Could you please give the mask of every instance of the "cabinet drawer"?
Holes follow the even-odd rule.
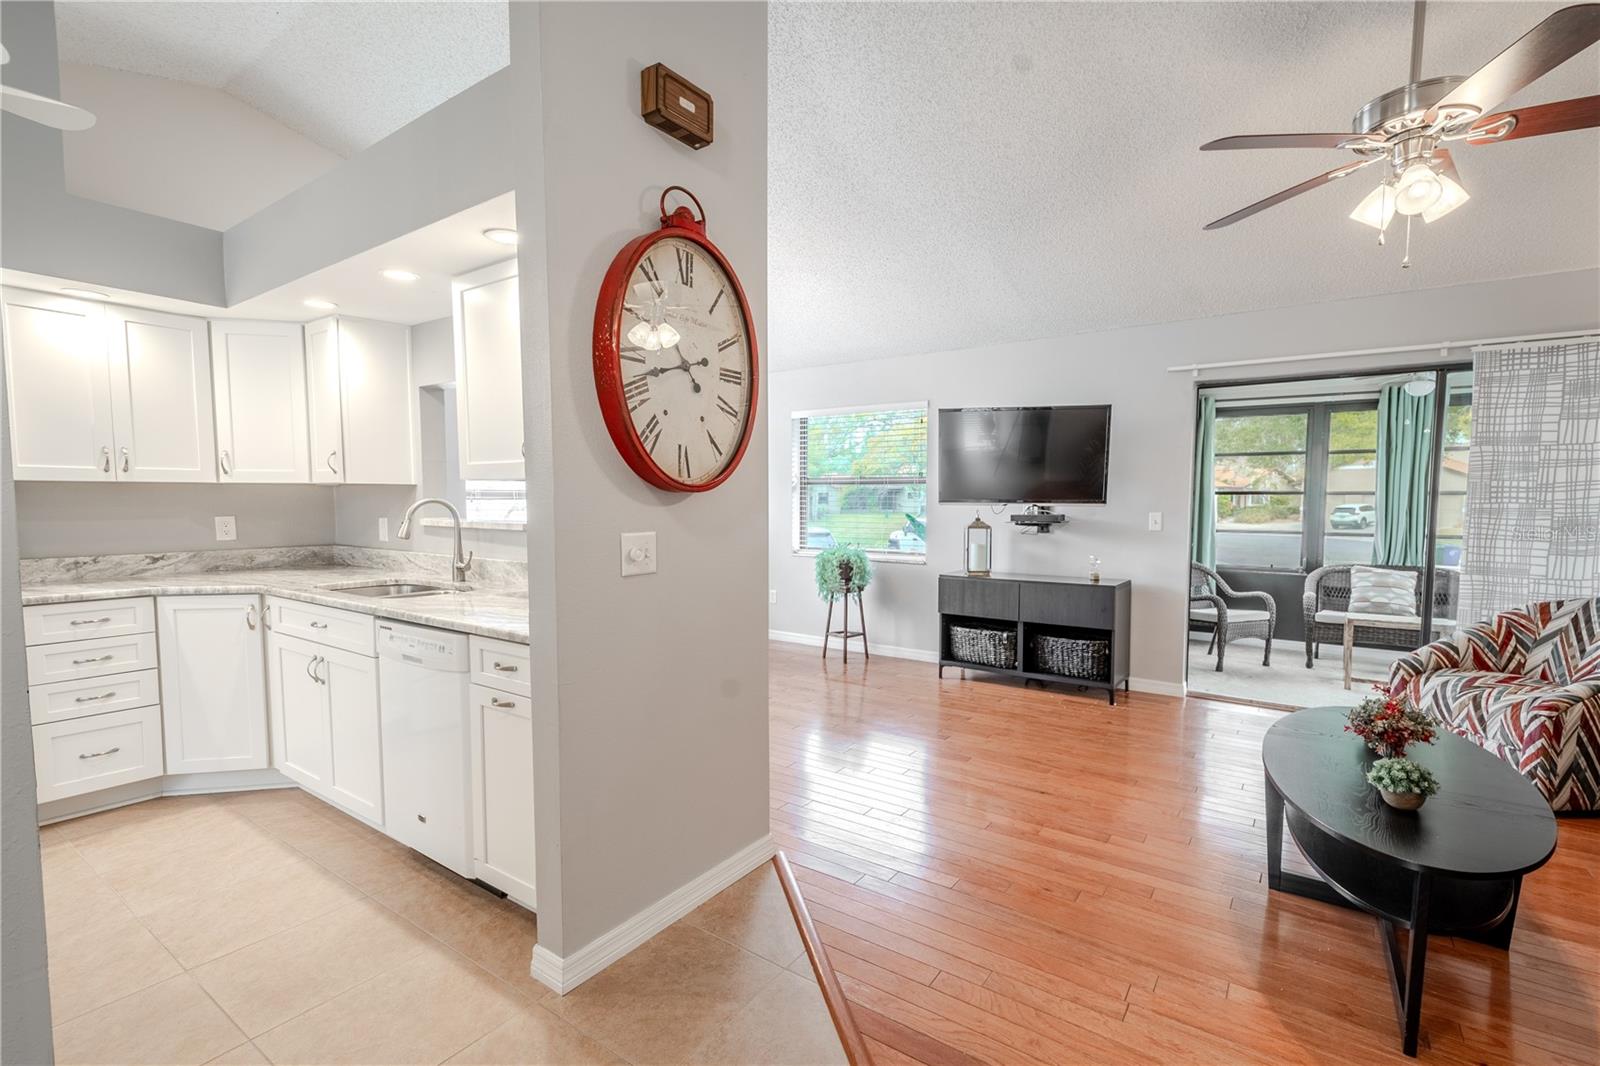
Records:
[[[155,669],[158,665],[156,639],[152,632],[129,636],[105,637],[66,643],[29,647],[26,651],[30,686],[129,672]]]
[[[43,803],[159,776],[163,773],[161,713],[159,705],[34,726],[33,733],[38,802]]]
[[[1115,619],[1115,588],[1108,586],[1042,584],[1024,584],[1021,591],[1021,617],[1023,621],[1108,630],[1113,628]]]
[[[92,637],[129,635],[155,632],[155,616],[153,599],[148,598],[121,599],[27,606],[23,611],[25,644],[36,645],[75,641]]]
[[[984,578],[941,575],[939,581],[939,613],[1008,620],[1018,619],[1019,591],[1018,582]]]
[[[531,656],[527,645],[474,636],[469,638],[469,653],[471,682],[509,693],[531,696]]]
[[[376,656],[374,618],[370,615],[273,597],[268,599],[270,614],[269,624],[273,631],[288,636],[293,636],[367,656]]]
[[[30,686],[29,699],[32,721],[34,725],[153,705],[160,702],[159,670],[147,670],[138,672]]]

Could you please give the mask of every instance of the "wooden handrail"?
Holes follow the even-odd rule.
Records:
[[[836,975],[827,958],[826,951],[816,930],[786,856],[780,849],[772,860],[832,1020],[851,1066],[872,1066],[872,1058],[854,1018]]]

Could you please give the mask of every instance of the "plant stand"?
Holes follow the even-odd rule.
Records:
[[[848,664],[849,640],[858,637],[862,640],[862,652],[866,659],[870,660],[870,651],[867,640],[863,601],[860,592],[854,595],[861,627],[859,630],[850,630],[849,625],[849,607],[852,596],[846,592],[841,597],[829,597],[828,617],[825,629],[822,656],[827,659],[829,641],[832,636],[840,636],[842,645],[844,662]],[[831,628],[835,601],[842,598],[843,602],[842,628],[838,629]]]

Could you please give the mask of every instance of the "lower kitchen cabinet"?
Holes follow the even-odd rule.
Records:
[[[135,709],[109,712],[65,721],[56,721],[32,727],[38,802],[44,803],[161,776],[163,772],[161,707],[153,705]]]
[[[383,825],[383,798],[377,664],[375,658],[273,631],[267,638],[268,684],[274,742],[274,761],[279,771],[322,798],[377,825]]]
[[[157,628],[162,666],[161,682],[167,774],[263,769],[268,766],[268,735],[262,653],[261,604],[256,595],[200,595],[157,597]]]
[[[470,686],[470,730],[474,840],[473,851],[476,876],[531,909],[535,907],[535,878],[532,704],[529,697],[495,690],[476,684]]]

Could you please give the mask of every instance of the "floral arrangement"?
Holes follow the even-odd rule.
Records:
[[[1436,724],[1403,694],[1394,695],[1385,693],[1380,688],[1380,694],[1365,698],[1349,712],[1346,730],[1364,739],[1373,752],[1386,759],[1401,759],[1410,745],[1416,743],[1431,743],[1436,735]]]
[[[820,598],[827,599],[837,596],[858,594],[868,586],[871,576],[870,562],[862,550],[853,546],[841,545],[822,551],[817,557],[815,565],[815,576],[817,591]],[[849,563],[850,579],[847,589],[841,575],[843,563]]]
[[[1430,770],[1409,759],[1398,757],[1389,757],[1376,760],[1365,776],[1369,783],[1382,791],[1397,794],[1412,794],[1426,798],[1438,792],[1440,787],[1438,780]]]

